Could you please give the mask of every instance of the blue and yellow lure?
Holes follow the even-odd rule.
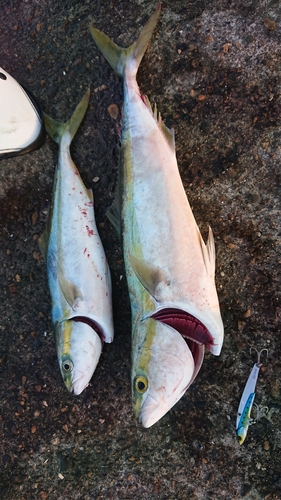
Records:
[[[260,367],[262,366],[261,359],[261,355],[265,350],[268,355],[268,349],[262,349],[259,353],[255,348],[251,347],[250,352],[254,349],[258,355],[258,361],[254,365],[252,369],[249,377],[246,384],[241,398],[238,410],[236,422],[236,429],[240,445],[244,442],[250,425],[256,422],[260,415],[263,410],[268,412],[268,407],[263,407],[259,410],[257,406],[257,415],[256,419],[251,418],[251,412],[254,404],[255,393],[255,389],[259,373]]]

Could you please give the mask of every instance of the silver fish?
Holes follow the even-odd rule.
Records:
[[[174,131],[165,127],[157,110],[152,111],[148,99],[141,94],[136,81],[137,71],[159,17],[161,3],[142,30],[136,42],[128,48],[120,48],[104,34],[91,26],[91,33],[97,45],[114,70],[123,78],[124,98],[122,141],[119,187],[120,194],[115,203],[109,216],[122,238],[124,256],[132,313],[132,359],[131,376],[133,405],[135,414],[145,427],[149,427],[159,420],[182,396],[195,378],[202,364],[205,344],[215,356],[220,353],[223,341],[223,327],[214,279],[215,267],[215,252],[213,235],[210,228],[207,246],[203,241],[186,196],[179,174],[175,152]]]
[[[53,198],[46,229],[40,239],[39,244],[47,265],[48,280],[52,301],[52,313],[58,360],[62,376],[67,389],[77,395],[81,393],[88,384],[95,370],[101,354],[103,341],[111,343],[114,335],[112,310],[110,273],[103,247],[96,226],[93,203],[93,193],[85,187],[79,173],[70,156],[70,144],[85,114],[88,104],[90,92],[88,91],[77,107],[71,119],[65,124],[57,122],[45,115],[46,130],[59,145],[59,155],[54,184]]]

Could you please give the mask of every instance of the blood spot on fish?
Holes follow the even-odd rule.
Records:
[[[84,249],[84,254],[86,254],[87,248]]]
[[[166,308],[156,312],[156,313],[151,316],[154,319],[170,326],[179,332],[183,337],[191,340],[199,344],[209,346],[214,344],[212,336],[202,322],[190,314],[182,310],[170,308]]]
[[[81,214],[85,216],[87,216],[87,212],[84,208],[83,210],[82,207],[78,205],[78,208]]]
[[[90,229],[88,225],[86,225],[86,229],[88,234],[88,236],[90,236],[94,235],[94,231],[91,229]]]

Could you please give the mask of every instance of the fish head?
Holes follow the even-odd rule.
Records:
[[[194,347],[194,354],[183,337],[174,329],[167,325],[149,318],[137,324],[143,331],[136,337],[140,340],[133,350],[132,375],[132,394],[134,413],[144,427],[148,428],[154,424],[170,410],[182,396],[197,374],[203,361],[204,350],[203,346]]]
[[[98,333],[87,323],[74,320],[67,320],[56,324],[57,353],[59,365],[63,380],[68,391],[78,395],[87,387],[96,368],[102,351],[102,341]]]

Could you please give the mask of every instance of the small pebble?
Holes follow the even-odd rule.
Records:
[[[265,441],[264,444],[264,450],[268,451],[270,449],[270,445],[269,441]]]
[[[112,119],[113,118],[114,120],[118,120],[117,119],[119,115],[119,109],[117,105],[115,104],[110,104],[112,105],[108,106],[108,112]]]
[[[276,29],[276,22],[273,20],[269,18],[265,18],[263,21],[264,25],[268,30],[272,31]]]

